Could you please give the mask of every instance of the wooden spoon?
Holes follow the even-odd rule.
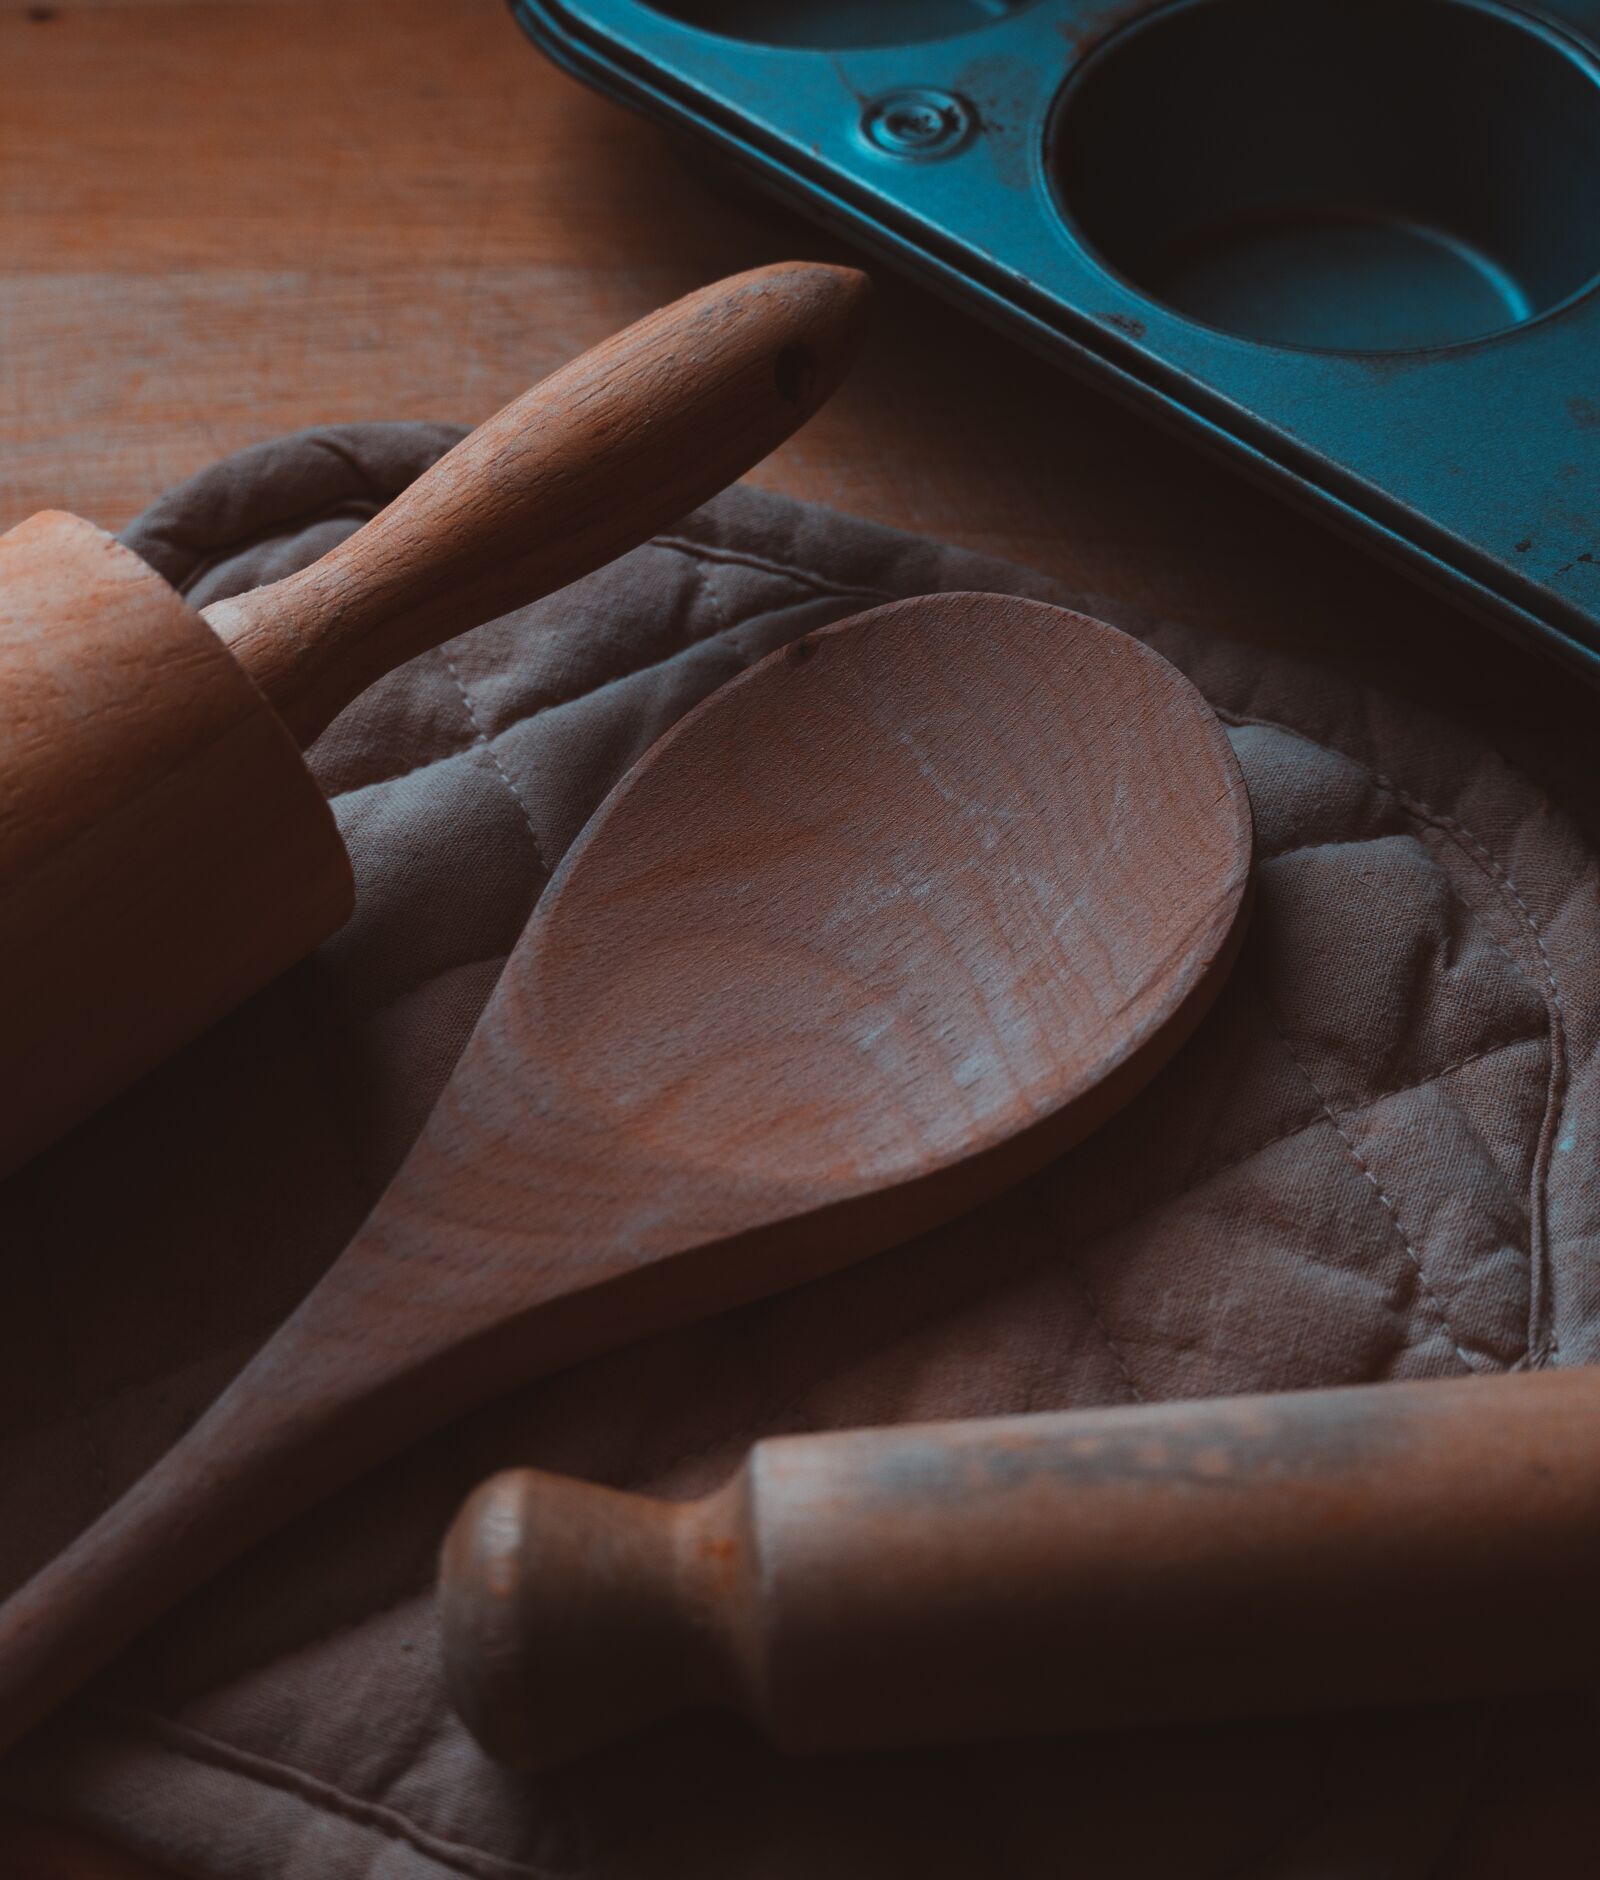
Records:
[[[950,1217],[1041,1164],[1125,1103],[1185,1038],[1218,989],[1242,932],[1252,837],[1244,784],[1221,727],[1185,678],[1139,643],[1093,621],[1034,602],[971,594],[902,601],[808,636],[763,661],[683,718],[618,785],[556,873],[416,1147],[363,1228],[300,1307],[187,1435],[119,1501],[0,1610],[0,1741],[19,1735],[187,1591],[283,1521],[452,1416],[540,1372],[835,1269]]]

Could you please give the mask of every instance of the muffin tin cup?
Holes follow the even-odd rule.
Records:
[[[1154,302],[1255,341],[1317,349],[1382,352],[1448,345],[1497,333],[1543,315],[1591,286],[1600,270],[1600,98],[1594,68],[1569,44],[1496,6],[1417,0],[1194,0],[1161,9],[1113,37],[1066,82],[1047,133],[1047,162],[1057,202],[1079,240]]]
[[[512,0],[537,42],[583,78],[715,144],[788,201],[881,252],[1061,362],[1092,374],[1516,634],[1600,683],[1600,179],[1600,0],[1558,0],[1534,10],[1468,0],[819,0]]]

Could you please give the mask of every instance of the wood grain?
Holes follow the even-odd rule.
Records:
[[[624,553],[737,479],[812,416],[835,390],[859,349],[869,288],[859,271],[810,263],[780,263],[709,284],[634,323],[560,368],[488,419],[348,540],[296,575],[210,607],[204,616],[303,746],[368,685],[404,660],[557,589]]]
[[[0,429],[0,526],[60,506],[118,527],[162,489],[228,450],[301,425],[368,418],[480,419],[577,351],[705,279],[791,254],[852,258],[782,212],[734,193],[683,160],[653,127],[590,94],[524,46],[498,0],[59,0],[0,13]],[[1593,702],[1474,625],[1130,415],[917,291],[889,281],[863,363],[824,415],[755,475],[760,484],[1027,564],[1080,588],[1242,638],[1379,672],[1392,693],[1466,716],[1600,832],[1600,770],[1591,762]],[[1549,1735],[1484,1801],[1472,1846],[1474,1876],[1561,1860],[1600,1831],[1591,1812],[1541,1840]],[[0,1872],[101,1876],[121,1864],[80,1837],[0,1824]]]
[[[471,1497],[445,1543],[441,1599],[451,1691],[480,1742],[515,1767],[548,1767],[684,1710],[716,1704],[740,1710],[787,1750],[820,1752],[1419,1703],[1587,1685],[1600,1665],[1593,1583],[1600,1566],[1600,1370],[1579,1369],[774,1438],[757,1444],[723,1490],[677,1505],[525,1469],[496,1476]]]
[[[1077,1141],[1136,1091],[1183,1040],[1217,991],[1241,934],[1252,860],[1249,799],[1225,733],[1192,685],[1138,641],[1039,602],[959,593],[896,603],[804,637],[721,688],[668,732],[617,786],[558,869],[419,1140],[373,1214],[295,1313],[185,1437],[75,1542],[0,1607],[0,1743],[14,1740],[180,1597],[286,1519],[456,1414],[543,1372],[839,1268],[975,1205]]]
[[[200,617],[137,556],[82,519],[44,512],[0,536],[0,983],[8,989],[0,1038],[0,1174],[13,1169],[311,950],[348,917],[355,895],[350,865],[331,812],[288,732]]]
[[[0,981],[25,991],[0,1043],[0,1174],[8,1173],[324,941],[350,913],[354,881],[334,821],[299,753],[362,689],[398,663],[589,572],[715,493],[804,422],[836,386],[855,353],[868,287],[859,272],[807,263],[770,266],[714,283],[647,317],[543,380],[461,442],[353,536],[303,571],[197,614],[137,557],[82,519],[46,512],[0,536],[0,884],[8,913],[0,934]]]
[[[6,319],[0,379],[0,522],[59,506],[117,527],[162,489],[228,450],[306,424],[403,417],[481,421],[546,370],[707,279],[791,255],[854,261],[843,246],[684,159],[656,128],[592,95],[539,57],[495,0],[63,0],[37,25],[22,8],[0,18],[0,207]],[[757,471],[754,482],[1027,564],[1079,587],[1252,641],[1382,666],[1391,690],[1502,725],[1508,713],[1543,726],[1529,762],[1559,765],[1562,789],[1600,824],[1600,783],[1582,758],[1588,703],[1488,632],[1123,410],[909,286],[887,281],[862,368],[805,437]]]

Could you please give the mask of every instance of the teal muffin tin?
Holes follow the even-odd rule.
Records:
[[[514,11],[545,51],[589,82],[712,145],[781,197],[1154,415],[1170,420],[1278,490],[1596,682],[1600,668],[1600,0],[1516,8],[1473,0],[924,0],[658,0],[514,0]]]

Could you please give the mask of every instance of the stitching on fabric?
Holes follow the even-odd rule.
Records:
[[[1538,922],[1514,881],[1472,830],[1411,797],[1381,774],[1335,746],[1324,744],[1294,726],[1270,720],[1219,710],[1219,716],[1233,725],[1253,725],[1276,730],[1318,748],[1332,751],[1363,771],[1379,787],[1421,821],[1441,831],[1457,844],[1478,868],[1489,875],[1514,904],[1542,959],[1548,989],[1552,1064],[1547,1094],[1546,1119],[1550,1126],[1542,1135],[1533,1181],[1535,1195],[1534,1228],[1542,1254],[1544,1246],[1544,1190],[1549,1164],[1547,1141],[1553,1141],[1559,1113],[1558,1092],[1564,1097],[1566,1060],[1563,1024],[1564,1013],[1552,963]],[[1386,1210],[1418,1273],[1419,1281],[1436,1308],[1459,1358],[1470,1369],[1477,1368],[1461,1346],[1422,1269],[1421,1263],[1406,1237],[1395,1209],[1343,1130],[1324,1096],[1269,1012],[1269,1020],[1320,1106],[1319,1116],[1251,1150],[1233,1162],[1218,1165],[1171,1193],[1182,1193],[1231,1166],[1236,1166],[1326,1116]],[[655,537],[654,544],[683,554],[704,563],[713,562],[747,566],[783,577],[812,592],[843,598],[857,597],[886,600],[905,598],[881,589],[843,586],[827,582],[805,570],[735,551],[719,550],[681,538]],[[296,1788],[311,1806],[333,1806],[335,1812],[345,1813],[365,1826],[365,1817],[386,1814],[404,1829],[412,1827],[402,1818],[373,1804],[352,1799],[311,1777],[281,1765],[266,1765],[280,1770],[284,1779],[279,1785]],[[536,1870],[498,1861],[496,1857],[479,1855],[475,1850],[462,1849],[455,1860],[442,1853],[436,1856],[466,1873],[476,1874],[491,1871],[484,1863],[491,1863],[494,1874],[529,1875]],[[212,1759],[225,1767],[238,1767],[241,1773],[251,1773],[243,1766],[254,1758],[194,1733],[196,1740],[212,1747]],[[1418,1088],[1496,1051],[1537,1040],[1532,1035],[1485,1048],[1410,1088]],[[1082,1289],[1104,1337],[1135,1396],[1138,1391],[1098,1312],[1091,1292],[1085,1285]],[[478,723],[458,674],[453,673],[477,735],[473,743],[491,744]],[[147,1717],[147,1726],[175,1740],[180,1727],[156,1716]],[[409,1839],[426,1853],[429,1837],[414,1828],[410,1833],[402,1832],[397,1838]],[[543,710],[589,696],[585,691],[569,699],[549,701],[535,710]],[[1520,972],[1525,972],[1521,962],[1514,959],[1491,932],[1490,938]],[[1390,1092],[1363,1102],[1361,1109],[1398,1093]],[[395,779],[380,779],[356,788],[378,787]],[[517,791],[512,790],[526,819],[528,810]],[[624,678],[650,668],[630,668]],[[328,1799],[320,1800],[310,1791],[320,1789]],[[722,617],[714,595],[710,596],[715,612]],[[490,755],[501,769],[491,747]],[[590,692],[614,681],[607,680]],[[1083,1286],[1080,1274],[1073,1277]],[[1553,1340],[1545,1349],[1554,1349]],[[1530,1321],[1530,1347],[1533,1327]],[[429,768],[429,763],[414,768]]]
[[[770,613],[772,608],[760,607],[739,621],[664,654],[661,658],[635,666],[627,666],[576,692],[562,694],[540,701],[494,733],[489,743],[544,714],[589,700],[613,685],[659,670],[693,649],[713,645]],[[475,739],[394,773],[352,784],[330,794],[330,802],[392,784],[470,753],[481,740]],[[893,599],[874,589],[834,587],[824,583],[808,583],[778,564],[750,562],[776,574],[786,574],[799,585],[813,587],[818,594],[832,598]],[[668,547],[693,558],[734,563],[750,559],[729,555],[720,557],[698,556],[689,544],[653,538],[653,545]],[[720,602],[702,576],[702,589],[708,593],[715,616],[720,620],[725,618]]]
[[[1407,1234],[1395,1205],[1383,1188],[1352,1138],[1340,1122],[1311,1072],[1268,1006],[1267,1015],[1271,1027],[1320,1105],[1321,1111],[1337,1134],[1347,1153],[1368,1183],[1373,1194],[1386,1212],[1393,1230],[1414,1266],[1418,1280],[1463,1365],[1471,1372],[1481,1368],[1466,1352],[1442,1304],[1428,1279],[1420,1257]]]
[[[356,481],[356,490],[341,496],[333,496],[315,509],[275,516],[258,529],[205,545],[183,539],[170,524],[154,523],[149,532],[168,549],[192,557],[190,564],[172,585],[185,597],[202,578],[225,560],[251,548],[303,532],[307,527],[332,520],[351,519],[363,524],[386,507],[409,486],[409,482],[390,489],[378,482],[347,446],[324,434],[315,434],[306,441],[350,470]],[[410,481],[422,477],[454,444],[449,442],[430,454]],[[461,428],[455,442],[469,434]]]
[[[1124,1232],[1178,1197],[1198,1191],[1205,1183],[1231,1172],[1323,1122],[1324,1118],[1320,1107],[1310,1115],[1239,1152],[1206,1165],[1177,1184],[1154,1192],[1134,1213],[1106,1225],[1104,1234]],[[1489,1057],[1548,1039],[1543,1029],[1491,1042],[1411,1082],[1390,1088],[1340,1108],[1339,1114],[1350,1119],[1401,1095],[1425,1089]],[[160,1369],[121,1384],[115,1392],[91,1403],[83,1414],[90,1417],[168,1374]],[[235,1342],[256,1343],[282,1321],[279,1313],[263,1322],[246,1328]],[[409,997],[438,974],[430,973],[362,1016],[371,1017]],[[498,953],[452,964],[440,971],[453,972],[505,958]]]
[[[720,638],[731,630],[712,579],[711,569],[715,564],[708,558],[697,558],[696,569],[700,589],[707,603],[709,610],[717,624],[712,638]]]
[[[813,571],[745,551],[714,547],[681,537],[658,535],[651,538],[651,545],[675,551],[705,562],[746,567],[787,579],[820,595],[842,598],[868,598],[888,602],[913,597],[866,584],[848,584],[831,581]]]
[[[1320,1106],[1308,1116],[1237,1153],[1204,1166],[1175,1185],[1159,1190],[1133,1213],[1106,1226],[1104,1234],[1124,1232],[1176,1198],[1195,1193],[1207,1183],[1246,1164],[1274,1148],[1320,1125],[1326,1119]],[[1398,1096],[1424,1090],[1485,1059],[1530,1044],[1541,1044],[1548,1038],[1547,1031],[1523,1033],[1485,1045],[1413,1082],[1393,1087],[1341,1108],[1339,1114],[1352,1119]]]
[[[540,867],[547,877],[550,873],[526,803],[501,764],[451,656],[439,648],[464,706],[473,737],[469,743],[392,775],[353,785],[330,796],[331,801],[369,789],[381,788],[475,751],[482,744],[515,799],[531,834]],[[906,597],[867,587],[849,587],[826,581],[790,565],[736,551],[712,551],[683,538],[663,536],[651,538],[655,544],[695,560],[748,566],[785,578],[811,591],[836,597],[890,600]],[[544,711],[579,702],[620,678],[633,677],[665,664],[689,648],[677,648],[661,660],[632,669],[578,693],[544,702],[511,722],[496,737],[519,727]],[[166,1374],[161,1370],[121,1388],[116,1395],[99,1400],[90,1413],[118,1400],[120,1396]],[[701,644],[720,639],[772,610],[763,607],[732,627],[725,625]],[[715,617],[725,624],[725,611],[704,574],[701,582]],[[375,1010],[381,1011],[418,990],[426,976]],[[281,1321],[276,1314],[260,1326],[250,1328],[243,1337],[268,1332]]]
[[[516,805],[532,840],[536,861],[542,874],[547,877],[550,873],[528,803],[502,762],[481,721],[453,656],[443,648],[439,648],[441,655],[455,685],[470,724],[475,734],[475,743],[483,749]]]
[[[1545,988],[1540,987],[1491,930],[1489,938],[1545,1001],[1549,1024],[1550,1062],[1545,1108],[1529,1182],[1530,1266],[1529,1303],[1524,1358],[1528,1364],[1542,1364],[1555,1349],[1553,1329],[1543,1323],[1548,1307],[1549,1230],[1548,1223],[1548,1177],[1569,1088],[1564,1005],[1541,925],[1512,877],[1474,830],[1403,790],[1391,778],[1336,746],[1324,744],[1298,728],[1281,721],[1218,709],[1218,715],[1228,723],[1274,730],[1344,758],[1419,821],[1442,832],[1495,886],[1504,901],[1508,899],[1538,952],[1544,970]]]
[[[243,552],[277,541],[288,540],[303,533],[307,528],[331,521],[350,520],[361,526],[373,518],[388,501],[354,495],[300,515],[277,519],[254,534],[238,538],[206,554],[162,534],[158,538],[169,547],[194,554],[196,558],[178,583],[173,584],[177,592],[186,598],[203,579],[226,561]]]
[[[174,1752],[293,1794],[304,1803],[405,1843],[476,1880],[544,1880],[549,1870],[532,1868],[437,1838],[394,1810],[354,1797],[308,1773],[241,1750],[149,1712],[115,1712],[108,1706],[94,1708],[120,1715],[165,1739]],[[1325,1097],[1269,1010],[1269,1022],[1319,1104],[1317,1116],[1260,1144],[1231,1162],[1215,1165],[1152,1204],[1152,1208],[1261,1153],[1326,1118],[1385,1210],[1460,1361],[1470,1371],[1480,1370],[1464,1349],[1391,1203],[1339,1121]],[[1069,1260],[1069,1271],[1133,1401],[1146,1403],[1122,1349],[1111,1333],[1095,1294],[1076,1264]],[[1544,1033],[1520,1035],[1482,1048],[1415,1083],[1378,1094],[1344,1113],[1353,1115],[1411,1089],[1423,1088],[1497,1052],[1540,1041]],[[291,1647],[296,1654],[377,1618],[418,1596],[414,1587],[395,1600]],[[749,1423],[751,1430],[797,1411],[808,1393],[803,1390]],[[725,1445],[731,1438],[724,1432],[679,1460],[689,1460]],[[258,1676],[290,1654],[283,1651],[254,1668]],[[189,1733],[209,1754],[189,1750],[178,1737]],[[623,1486],[637,1486],[642,1476]]]
[[[1498,889],[1509,893],[1543,961],[1547,988],[1558,1009],[1561,1004],[1537,923],[1515,885],[1472,831],[1402,790],[1388,778],[1335,746],[1323,744],[1281,721],[1246,719],[1221,711],[1217,714],[1231,724],[1250,724],[1284,733],[1319,750],[1338,756],[1363,773],[1382,793],[1389,795],[1412,820],[1443,832],[1456,848],[1461,848],[1478,872],[1488,874]],[[1315,850],[1357,846],[1373,838],[1365,835],[1346,835],[1291,845],[1285,849],[1256,854],[1257,863],[1282,860]],[[1485,928],[1484,938],[1540,998],[1549,1010],[1550,1001],[1523,961],[1517,958],[1493,930]]]
[[[1444,830],[1460,846],[1466,842],[1476,851],[1471,858],[1479,867],[1501,881],[1516,901],[1525,922],[1536,928],[1536,920],[1514,883],[1498,867],[1493,858],[1473,832],[1400,789],[1387,778],[1335,746],[1322,744],[1297,728],[1275,720],[1250,717],[1219,708],[1219,715],[1227,722],[1239,725],[1251,724],[1291,736],[1318,749],[1329,751],[1353,765],[1421,821]],[[1107,1231],[1124,1231],[1173,1198],[1198,1187],[1203,1183],[1244,1164],[1319,1122],[1323,1114],[1320,1108],[1315,1116],[1252,1147],[1237,1156],[1208,1166],[1178,1187],[1163,1191],[1136,1214],[1118,1223]],[[1345,1106],[1341,1113],[1353,1117],[1395,1095],[1423,1088],[1493,1053],[1536,1040],[1536,1035],[1528,1034],[1485,1046],[1463,1058],[1414,1082],[1365,1098],[1357,1106]],[[1549,1156],[1547,1149],[1541,1161],[1538,1155],[1530,1175],[1530,1222],[1532,1234],[1539,1237],[1542,1225],[1543,1183],[1547,1176]],[[1548,1335],[1536,1347],[1530,1322],[1530,1333],[1520,1365],[1536,1365],[1548,1359],[1557,1349],[1553,1335]],[[1524,978],[1528,978],[1525,968],[1504,946],[1492,932],[1487,932],[1487,938]],[[116,1396],[99,1399],[81,1414],[87,1419],[117,1400],[123,1393],[119,1391]],[[1559,1012],[1560,1005],[1551,963],[1542,942],[1538,942]],[[1553,1060],[1560,1044],[1559,1028],[1553,1022],[1550,1031]],[[275,1316],[260,1327],[251,1328],[246,1337],[269,1329],[278,1322]],[[165,1373],[159,1371],[126,1388],[136,1389]],[[406,989],[397,998],[404,998],[415,992],[425,979]],[[681,547],[683,553],[694,553],[691,545],[670,543],[666,545]],[[475,742],[450,755],[462,755],[476,748]],[[355,786],[361,789],[381,786],[385,780],[379,779],[374,784]],[[1553,1090],[1556,1070],[1553,1062],[1550,1085]],[[445,759],[437,759],[415,768],[422,769]],[[93,1439],[85,1430],[85,1440],[91,1443]],[[1551,1105],[1547,1090],[1547,1114]],[[1540,1149],[1546,1149],[1542,1135]],[[1353,842],[1362,838],[1349,838]]]
[[[83,1706],[98,1716],[156,1738],[167,1751],[202,1766],[210,1766],[265,1787],[294,1796],[312,1808],[339,1816],[361,1828],[411,1846],[439,1864],[477,1880],[548,1880],[557,1870],[506,1859],[436,1835],[393,1808],[353,1796],[309,1772],[224,1742],[192,1726],[128,1706],[97,1703]]]
[[[478,748],[478,740],[474,736],[466,743],[454,746],[439,755],[425,758],[403,770],[351,784],[340,790],[329,793],[329,802],[336,802],[369,790],[387,787],[434,768],[440,767],[472,752]],[[530,713],[515,719],[502,729],[508,732],[517,728],[541,708],[535,707]]]
[[[1541,1361],[1553,1348],[1548,1330],[1540,1339],[1548,1261],[1547,1188],[1549,1170],[1567,1086],[1563,1007],[1553,965],[1538,922],[1521,891],[1475,832],[1400,788],[1393,780],[1348,753],[1282,721],[1217,708],[1219,717],[1230,724],[1274,730],[1348,761],[1417,820],[1444,833],[1514,906],[1539,955],[1548,992],[1536,986],[1547,1006],[1552,1051],[1544,1117],[1529,1180],[1530,1296],[1524,1360]],[[717,550],[681,537],[657,536],[651,542],[696,560],[752,567],[781,577],[819,594],[887,600],[902,598],[880,589],[832,584],[791,565],[737,551]],[[587,697],[616,680],[609,679],[567,699],[546,701],[524,717]],[[1527,970],[1491,930],[1485,930],[1488,940],[1531,985]],[[704,584],[719,621],[724,616],[708,580]],[[462,753],[453,752],[413,769],[424,769]],[[639,667],[619,676],[629,677],[652,668]],[[385,778],[355,788],[382,787]]]
[[[1548,1172],[1559,1133],[1569,1088],[1565,1027],[1565,1009],[1541,925],[1514,881],[1474,832],[1442,815],[1438,825],[1477,852],[1481,864],[1512,898],[1532,938],[1543,966],[1550,1004],[1551,1067],[1545,1114],[1535,1156],[1538,1179],[1538,1208],[1531,1226],[1537,1237],[1537,1258],[1532,1269],[1525,1358],[1530,1365],[1540,1365],[1555,1349],[1554,1332],[1542,1322],[1548,1309]]]
[[[1548,1174],[1568,1087],[1563,1002],[1540,924],[1515,882],[1478,836],[1459,821],[1412,797],[1386,776],[1354,756],[1284,721],[1216,708],[1225,722],[1274,730],[1343,757],[1421,821],[1446,833],[1513,903],[1541,958],[1549,997],[1551,1060],[1544,1121],[1530,1177],[1530,1302],[1525,1356],[1548,1355],[1554,1348],[1554,1334],[1538,1324],[1544,1312],[1548,1261]],[[743,551],[714,547],[688,537],[663,535],[652,536],[651,543],[700,561],[744,566],[774,574],[818,594],[890,600],[906,597],[881,588],[834,583],[810,570]],[[212,549],[213,563],[231,549],[225,545]],[[185,592],[196,577],[192,569],[179,588]],[[360,480],[370,490],[370,481],[362,470]],[[282,533],[284,525],[280,520],[271,533]],[[333,505],[333,514],[347,505]]]
[[[1320,1104],[1311,1116],[1232,1156],[1207,1165],[1175,1185],[1159,1191],[1132,1214],[1105,1226],[1098,1238],[1123,1233],[1175,1199],[1195,1193],[1208,1182],[1239,1167],[1332,1118],[1331,1110],[1312,1086]],[[1354,1116],[1401,1095],[1429,1087],[1458,1072],[1503,1051],[1544,1042],[1547,1032],[1525,1033],[1484,1046],[1410,1084],[1397,1086],[1363,1099],[1358,1105],[1344,1107],[1345,1116]],[[1135,1402],[1148,1401],[1138,1387],[1121,1347],[1111,1334],[1097,1297],[1070,1253],[1065,1257],[1068,1271],[1082,1293],[1092,1317]],[[1056,1226],[1041,1201],[1036,1210],[1054,1239]]]
[[[1486,947],[1493,949],[1545,1008],[1545,1019],[1549,1019],[1549,998],[1545,998],[1545,989],[1530,972],[1526,961],[1521,961],[1496,932],[1480,920],[1470,905],[1451,884],[1451,892],[1467,909]],[[1268,861],[1288,861],[1290,857],[1339,848],[1361,848],[1361,844],[1381,839],[1374,833],[1370,835],[1339,835],[1315,842],[1297,842],[1264,855],[1256,855],[1256,864],[1259,868]],[[1432,830],[1436,825],[1422,818],[1400,797],[1396,797],[1397,808],[1413,822],[1421,822]],[[1413,835],[1427,854],[1433,854],[1433,844],[1420,835]],[[1456,848],[1462,847],[1447,831],[1443,832]],[[1481,875],[1483,871],[1474,857],[1468,857]],[[1373,770],[1373,782],[1381,782]]]

